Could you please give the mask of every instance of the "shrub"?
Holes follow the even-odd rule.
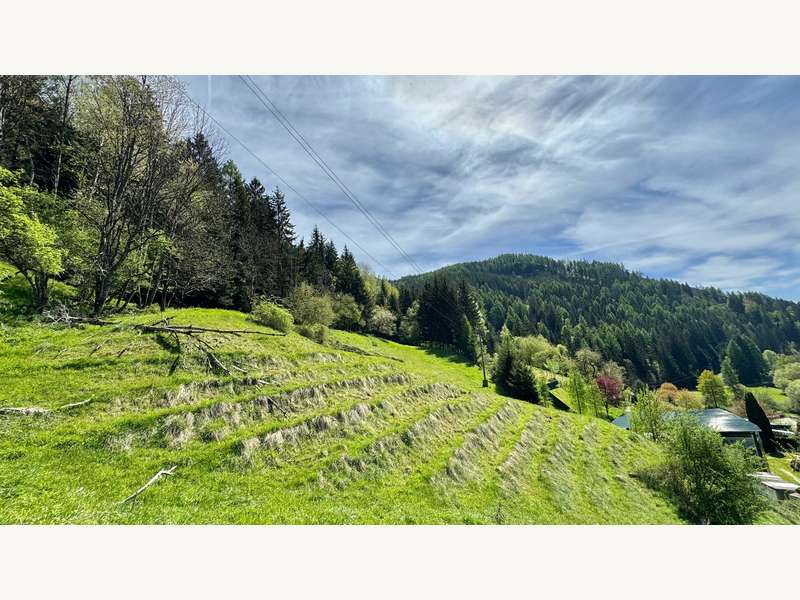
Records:
[[[664,382],[660,387],[657,393],[661,400],[675,404],[679,391],[677,387],[673,384],[669,382]]]
[[[702,397],[698,394],[685,389],[680,389],[675,398],[675,405],[679,408],[686,410],[702,409],[704,405]]]
[[[287,310],[273,303],[266,300],[260,300],[254,307],[251,314],[251,319],[260,324],[285,333],[291,331],[294,320],[291,313]]]
[[[327,326],[319,324],[307,325],[304,324],[297,327],[297,332],[301,335],[321,345],[325,345],[328,340],[328,330]]]
[[[391,336],[395,334],[396,330],[396,316],[388,309],[381,306],[376,306],[373,311],[369,319],[369,331],[386,336]]]
[[[636,401],[631,412],[630,422],[631,430],[645,434],[655,441],[659,441],[663,435],[666,425],[666,404],[659,398],[657,393],[648,390],[638,394]]]
[[[762,467],[762,460],[740,444],[726,445],[719,434],[703,427],[691,415],[684,413],[671,420],[664,439],[667,456],[665,462],[656,472],[656,479],[675,501],[681,513],[696,523],[709,524],[750,524],[768,505],[766,497],[759,488],[759,483],[750,475]]]
[[[318,325],[329,326],[334,320],[335,316],[330,298],[329,296],[317,293],[312,286],[304,282],[297,286],[291,295],[290,299],[291,311],[297,323],[303,325]]]
[[[524,352],[521,352],[518,342],[519,338],[513,338],[505,326],[501,332],[501,339],[492,368],[492,379],[498,391],[520,399],[531,401],[536,398],[536,393],[535,377],[530,365],[526,362]]]
[[[361,307],[351,294],[337,293],[332,299],[332,306],[335,317],[334,324],[335,328],[351,331],[359,329],[364,326],[362,311]]]
[[[785,390],[793,381],[800,380],[800,362],[792,362],[776,367],[774,371],[773,378],[774,385],[779,388]]]
[[[800,411],[800,379],[793,381],[786,386],[785,392],[787,397],[792,404],[792,408],[796,411]]]
[[[418,321],[419,301],[415,300],[402,317],[399,326],[399,336],[404,341],[414,343],[418,341],[420,336]]]

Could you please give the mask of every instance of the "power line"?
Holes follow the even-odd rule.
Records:
[[[327,177],[333,181],[345,196],[365,217],[375,228],[400,254],[420,275],[423,271],[419,266],[378,220],[341,179],[338,175],[316,151],[313,147],[280,110],[263,90],[248,76],[238,76],[244,85],[252,92],[261,103],[275,118],[279,123],[312,159],[320,168]]]
[[[424,272],[383,226],[344,183],[335,172],[314,149],[288,119],[271,100],[267,95],[249,76],[245,77],[240,75],[239,78],[248,89],[275,118],[281,125],[312,159],[320,168],[327,177],[332,180],[353,205],[362,213],[373,226],[400,254],[418,274],[423,274]],[[441,312],[435,305],[431,305],[435,312],[450,322],[452,326],[457,326],[456,322],[450,317]],[[448,303],[452,309],[460,309],[454,304]]]
[[[357,248],[392,276],[397,277],[385,265],[365,249],[355,240],[337,225],[320,209],[310,201],[268,164],[237,137],[226,128],[211,114],[190,97],[187,92],[182,90],[182,94],[199,110],[207,117],[229,137],[235,141],[257,161],[285,185],[285,187],[293,192],[322,217]]]

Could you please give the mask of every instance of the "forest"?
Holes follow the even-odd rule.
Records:
[[[623,366],[628,374],[651,387],[665,381],[685,386],[693,384],[705,369],[719,372],[724,357],[731,354],[746,385],[758,385],[764,381],[767,371],[760,354],[765,348],[779,353],[792,352],[800,345],[800,304],[755,293],[726,293],[714,288],[697,288],[674,281],[650,279],[616,264],[591,261],[563,261],[539,256],[507,254],[489,260],[452,265],[421,276],[409,276],[398,281],[402,308],[407,310],[415,301],[422,302],[419,311],[424,312],[432,296],[446,297],[454,293],[448,289],[471,289],[486,316],[489,349],[493,350],[504,326],[514,336],[540,335],[554,344],[562,344],[573,354],[582,349],[590,349]],[[454,302],[444,299],[443,306],[451,306]],[[451,336],[451,343],[457,343],[456,336]],[[437,339],[433,333],[427,339]]]
[[[283,192],[254,177],[247,179],[232,160],[224,159],[227,148],[208,124],[207,114],[189,98],[178,79],[167,77],[61,77],[1,76],[0,81],[0,260],[12,265],[29,285],[32,311],[46,312],[61,304],[97,317],[105,313],[156,304],[163,310],[171,306],[207,306],[251,311],[260,299],[286,304],[293,291],[304,282],[325,299],[329,323],[343,328],[393,333],[392,325],[399,310],[397,290],[361,266],[346,246],[339,251],[316,227],[307,242],[297,237]],[[50,290],[67,283],[72,295],[53,298]]]

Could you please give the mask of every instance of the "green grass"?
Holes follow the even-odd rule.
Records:
[[[770,406],[766,408],[783,412],[793,412],[792,409],[791,403],[786,395],[779,388],[763,386],[755,386],[751,387],[746,387],[747,390],[757,395],[757,397],[764,395],[768,396]]]
[[[680,523],[671,505],[628,475],[638,466],[658,458],[658,448],[604,422],[508,399],[482,388],[479,368],[422,349],[357,334],[335,331],[325,347],[296,334],[280,337],[207,335],[222,363],[242,369],[229,375],[210,372],[201,351],[187,349],[179,356],[171,340],[135,331],[129,325],[156,322],[162,314],[143,313],[118,317],[120,325],[67,327],[19,320],[0,326],[0,407],[40,407],[55,411],[45,416],[0,415],[0,523]],[[188,309],[165,312],[175,324],[268,331],[234,310]],[[259,446],[244,451],[246,440],[266,440],[272,432],[290,433],[292,427],[304,434],[278,447]],[[130,504],[119,503],[161,469],[176,465],[177,469]],[[266,410],[266,398],[284,402],[287,413]],[[60,406],[89,399],[91,403],[61,412]],[[336,424],[316,431],[322,421]]]
[[[232,375],[210,371],[203,352],[185,345],[181,354],[171,338],[136,332],[130,325],[155,322],[167,316],[176,324],[270,332],[236,311],[191,309],[136,313],[117,317],[118,327],[44,325],[28,318],[20,307],[30,300],[23,280],[4,264],[0,266],[0,407],[37,407],[53,411],[46,415],[0,415],[0,523],[681,523],[671,504],[630,475],[661,458],[658,446],[601,420],[512,400],[481,387],[481,372],[458,357],[357,334],[333,331],[325,347],[294,333],[284,337],[205,335]],[[119,503],[161,469],[175,465],[175,473],[151,487],[132,503]],[[771,511],[763,522],[796,522],[794,513]],[[54,294],[70,298],[72,290],[56,282]],[[63,411],[60,406],[88,400],[87,404]]]

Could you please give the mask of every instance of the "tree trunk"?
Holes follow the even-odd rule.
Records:
[[[49,277],[47,273],[42,271],[36,271],[34,277],[34,284],[33,288],[34,298],[34,302],[37,312],[43,310],[47,305],[49,301]]]

